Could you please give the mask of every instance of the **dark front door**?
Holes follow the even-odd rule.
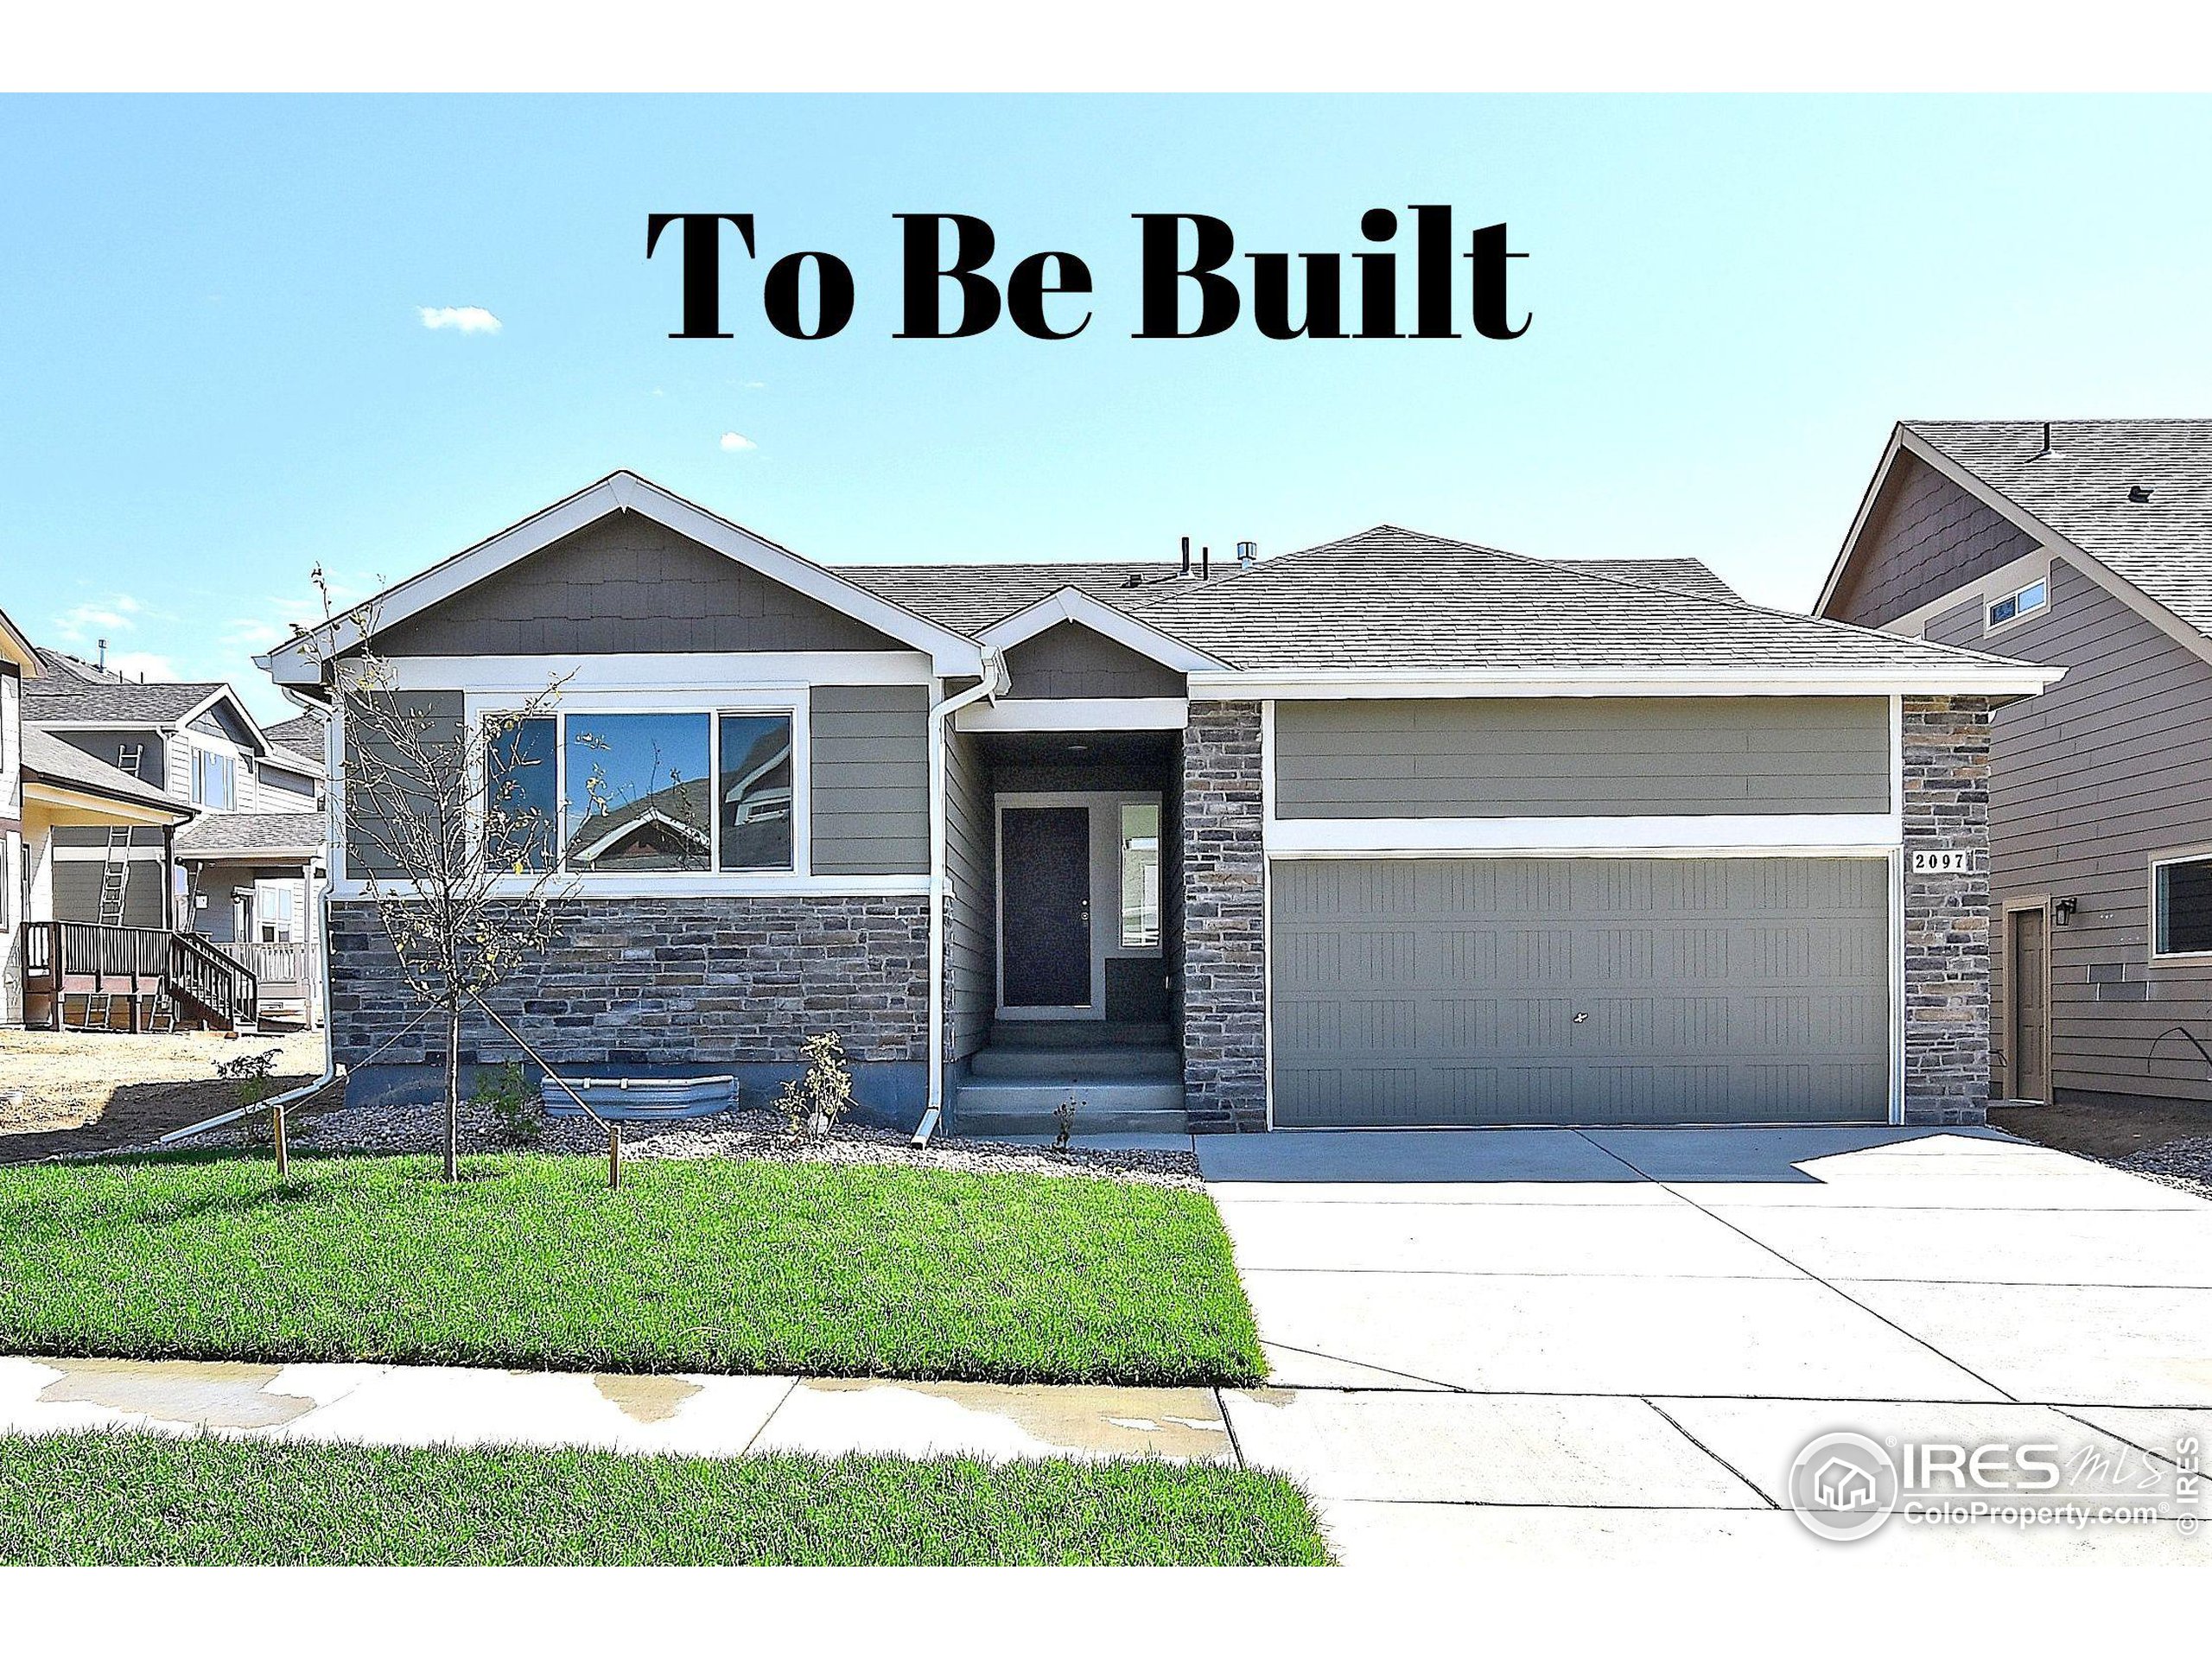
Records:
[[[1001,813],[1002,972],[1001,1003],[1007,1007],[1086,1007],[1091,1000],[1090,817],[1087,807],[1005,808]]]
[[[2009,975],[2012,1011],[2009,1033],[2010,1093],[2016,1099],[2044,1101],[2049,1097],[2044,1061],[2047,1042],[2047,971],[2044,911],[2036,909],[2012,912],[2012,960]]]

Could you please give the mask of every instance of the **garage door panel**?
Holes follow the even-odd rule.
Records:
[[[1878,1121],[1887,1114],[1889,1039],[1887,865],[1880,860],[1407,860],[1281,861],[1273,885],[1273,1027],[1276,1122],[1283,1127],[1414,1123]],[[1379,915],[1411,893],[1427,907],[1420,914]]]

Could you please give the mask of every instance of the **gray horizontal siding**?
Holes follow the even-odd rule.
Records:
[[[638,513],[610,515],[378,635],[375,648],[384,655],[430,655],[897,650],[907,647],[841,612],[718,554]]]
[[[358,715],[359,701],[351,699],[345,724],[345,767],[349,784],[346,798],[347,864],[349,875],[387,877],[400,874],[397,865],[375,842],[373,830],[364,831],[374,804],[355,784],[365,765],[395,765],[395,746],[375,734]],[[458,746],[464,737],[465,701],[461,690],[423,690],[377,694],[377,701],[393,721],[420,721],[423,741]],[[386,804],[420,813],[426,803],[418,796],[400,796],[395,788]]]
[[[1888,811],[1891,769],[1887,702],[1878,698],[1554,698],[1279,702],[1276,714],[1277,814],[1287,818],[1329,818],[1858,812]]]
[[[118,728],[106,729],[54,731],[50,734],[104,763],[130,772],[155,789],[174,793],[168,773],[167,749],[158,732],[144,728]],[[135,769],[121,766],[124,747],[132,744],[138,745],[141,755]]]
[[[809,754],[811,866],[816,874],[927,874],[929,867],[929,804],[926,687],[895,686],[816,686],[811,692],[811,739]]]
[[[2178,1023],[2212,1046],[2212,965],[2151,963],[2148,873],[2152,855],[2212,842],[2212,667],[2083,571],[2055,560],[2049,612],[1989,637],[1987,648],[2069,669],[2051,691],[1997,710],[1993,723],[1990,826],[1994,901],[2072,896],[2079,906],[2069,925],[2049,930],[2053,1085],[2062,1090],[2212,1099],[2203,1065],[2186,1043],[2162,1034]],[[2001,1055],[2010,1044],[2008,943],[2000,931],[1993,948],[1994,1039]],[[1982,645],[1979,600],[1930,626],[1929,637]]]
[[[105,866],[102,861],[55,859],[52,867],[52,899],[54,920],[97,923],[99,919],[99,900]],[[120,925],[158,929],[166,925],[164,901],[165,862],[156,858],[131,860],[126,873],[124,915]]]
[[[960,1058],[983,1046],[995,1004],[995,852],[989,786],[976,738],[955,733],[947,741],[947,871],[952,887],[946,933],[950,1058]]]
[[[1103,698],[1180,697],[1186,694],[1187,683],[1182,673],[1081,625],[1064,621],[1008,650],[1006,659],[1014,698]]]

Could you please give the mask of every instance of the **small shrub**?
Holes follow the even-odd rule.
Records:
[[[803,1077],[784,1083],[778,1103],[789,1119],[794,1137],[828,1138],[840,1118],[853,1104],[853,1077],[842,1054],[841,1038],[833,1031],[806,1038],[803,1046],[809,1062]]]
[[[1078,1113],[1086,1103],[1072,1089],[1065,1100],[1054,1108],[1054,1116],[1058,1130],[1053,1149],[1065,1151],[1070,1147]]]
[[[539,1142],[544,1128],[540,1097],[529,1089],[522,1064],[511,1060],[488,1071],[477,1072],[471,1102],[489,1110],[503,1142],[531,1147]]]
[[[253,1109],[280,1091],[271,1077],[278,1052],[273,1048],[240,1053],[231,1059],[215,1062],[216,1075],[230,1083],[238,1108]],[[253,1114],[240,1123],[241,1138],[248,1147],[261,1147],[273,1143],[273,1123],[269,1115]]]

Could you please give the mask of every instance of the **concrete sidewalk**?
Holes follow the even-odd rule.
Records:
[[[280,1364],[0,1357],[0,1430],[35,1434],[100,1426],[175,1433],[211,1432],[255,1438],[394,1445],[565,1444],[620,1451],[721,1457],[772,1452],[975,1455],[994,1459],[1154,1457],[1179,1461],[1236,1461],[1219,1394],[1210,1389],[1022,1386],[734,1376],[591,1374],[368,1364]]]

